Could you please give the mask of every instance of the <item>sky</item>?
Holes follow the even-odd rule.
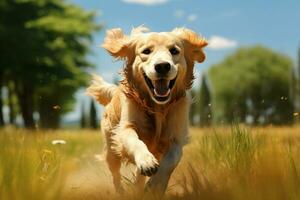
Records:
[[[70,2],[81,6],[88,10],[93,10],[97,12],[96,21],[104,26],[99,32],[94,34],[94,39],[92,45],[92,52],[89,56],[89,60],[97,66],[93,72],[103,76],[105,80],[112,82],[114,78],[118,76],[118,72],[123,66],[122,62],[116,61],[100,47],[104,39],[106,30],[113,28],[122,28],[125,33],[129,34],[132,27],[144,25],[154,32],[164,31],[170,31],[176,27],[184,27],[189,28],[204,36],[209,41],[209,45],[205,50],[207,58],[204,63],[196,65],[196,77],[199,77],[194,85],[199,85],[199,79],[201,72],[208,69],[212,65],[222,61],[225,57],[233,52],[239,47],[250,46],[258,44],[271,48],[276,51],[289,55],[296,62],[297,54],[297,50],[300,45],[300,0],[294,0],[201,0],[69,0]],[[70,120],[78,119],[80,114],[80,101],[88,101],[83,89],[77,92],[76,97],[79,100],[74,111],[66,115],[65,119]]]

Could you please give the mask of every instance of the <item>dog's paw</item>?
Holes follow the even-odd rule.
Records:
[[[142,155],[138,156],[136,160],[136,164],[138,168],[139,169],[141,174],[145,176],[151,176],[155,174],[158,170],[159,165],[157,160],[152,154],[148,152],[149,153],[140,154]]]

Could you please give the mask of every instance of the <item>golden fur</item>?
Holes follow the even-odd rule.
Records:
[[[138,27],[132,31],[130,36],[125,35],[121,29],[114,29],[107,31],[107,35],[102,46],[115,58],[125,60],[125,66],[123,70],[123,79],[118,86],[112,85],[105,82],[100,77],[94,76],[94,81],[87,90],[88,94],[94,97],[100,104],[105,105],[105,111],[101,123],[102,132],[105,134],[107,146],[107,161],[113,176],[114,183],[117,190],[121,190],[120,176],[119,172],[121,161],[125,159],[131,162],[137,166],[138,179],[144,179],[140,174],[151,176],[149,187],[153,188],[162,183],[165,185],[160,186],[160,190],[164,192],[169,177],[176,166],[180,158],[182,145],[186,142],[188,131],[188,116],[189,100],[185,92],[191,87],[194,78],[193,74],[195,61],[200,62],[204,62],[205,56],[202,49],[208,44],[203,38],[191,30],[183,28],[177,28],[170,32],[157,33],[153,32],[149,33],[145,27]],[[157,62],[162,60],[171,63],[171,69],[166,78],[176,80],[167,100],[163,102],[156,101],[151,89],[147,84],[144,77],[146,74],[150,81],[155,81],[156,73],[153,67],[153,62]],[[171,55],[169,51],[172,47],[179,50],[178,54]],[[145,55],[142,50],[149,47],[152,53]],[[153,176],[156,172],[158,173],[160,177]],[[163,178],[167,180],[158,180]],[[174,162],[174,166],[170,164]]]

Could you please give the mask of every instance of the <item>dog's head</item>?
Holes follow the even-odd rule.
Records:
[[[120,59],[126,59],[127,63],[125,70],[126,70],[127,81],[132,83],[138,89],[140,93],[149,95],[154,102],[158,104],[166,104],[171,98],[176,96],[176,93],[184,91],[190,87],[193,79],[193,72],[194,62],[196,61],[200,63],[204,61],[205,55],[202,49],[207,45],[207,42],[200,36],[188,29],[184,28],[177,28],[170,32],[150,32],[144,27],[139,27],[132,30],[131,35],[126,36],[121,29],[113,29],[108,31],[103,46],[113,57]]]

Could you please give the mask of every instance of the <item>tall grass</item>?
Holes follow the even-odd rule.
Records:
[[[63,193],[65,180],[77,166],[76,160],[83,160],[84,154],[96,151],[96,147],[100,153],[101,144],[99,135],[89,133],[73,134],[61,132],[60,133],[51,131],[45,133],[40,131],[35,132],[13,129],[5,129],[0,131],[0,199],[48,199],[61,199]],[[66,141],[66,145],[52,145],[53,139],[62,139]]]
[[[165,199],[230,199],[234,200],[245,199],[253,200],[300,199],[300,128],[258,128],[250,129],[237,126],[231,128],[201,129],[191,129],[191,142],[184,147],[184,155],[179,165],[172,175]],[[127,187],[127,193],[122,196],[117,195],[112,188],[112,181],[107,167],[104,162],[95,161],[95,155],[100,154],[102,146],[101,137],[98,131],[83,130],[79,131],[39,131],[33,132],[14,129],[2,129],[0,133],[0,199],[103,199],[156,199],[155,196],[147,197],[133,189],[130,178],[124,178],[124,183]],[[64,139],[67,144],[54,145],[50,142],[55,139]],[[127,171],[125,166],[123,172]]]
[[[281,134],[270,134],[251,132],[246,129],[235,126],[229,130],[222,130],[222,132],[215,131],[198,135],[194,134],[192,140],[194,140],[190,146],[186,148],[185,157],[177,172],[182,174],[176,180],[185,180],[183,184],[179,184],[179,189],[182,188],[181,193],[174,196],[178,199],[184,198],[193,199],[259,199],[300,199],[300,181],[299,177],[300,163],[299,157],[300,149],[300,135],[285,135],[283,128]],[[187,172],[182,168],[188,168]]]

